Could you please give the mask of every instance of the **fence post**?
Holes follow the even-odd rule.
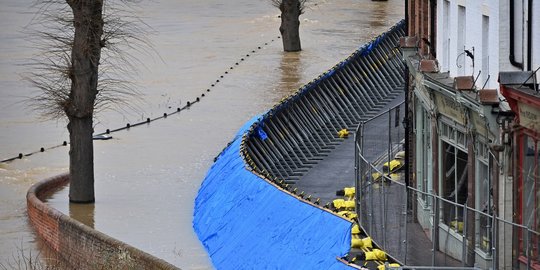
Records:
[[[360,153],[363,157],[364,155],[364,143],[363,145],[364,139],[364,133],[365,121],[362,121],[360,124]]]
[[[356,133],[355,131],[354,140],[354,154],[355,162],[354,160],[355,178],[354,182],[355,184],[355,195],[356,203],[355,208],[358,219],[360,225],[362,221],[360,213],[360,176],[359,178],[360,172],[359,163],[360,157],[359,159],[358,138],[358,128]],[[359,128],[361,128],[362,123],[361,122]]]
[[[438,205],[438,201],[433,194],[428,195],[432,198],[433,202],[433,211],[432,216],[433,220],[432,229],[431,235],[432,233],[432,266],[436,266],[436,243],[438,243],[439,242],[435,239],[437,235],[436,230],[438,230],[438,212],[439,210]]]
[[[388,152],[387,160],[388,168],[388,174],[390,174],[390,166],[392,147],[391,135],[392,125],[392,112],[391,114],[392,109],[389,109],[387,113],[388,115]]]
[[[403,245],[403,249],[402,250],[404,251],[403,256],[403,260],[404,264],[407,264],[407,252],[408,242],[407,237],[408,233],[408,208],[409,190],[407,186],[405,184],[404,188],[404,192],[405,192],[403,209],[404,227]]]
[[[387,179],[385,178],[383,169],[383,176],[381,179],[382,193],[383,203],[382,212],[383,234],[383,248],[386,249],[387,235],[386,231],[387,225],[387,212],[388,214],[387,207],[388,209],[387,200],[387,191],[385,187],[385,183]],[[388,137],[387,154],[388,152],[387,161],[387,177],[390,177],[391,167],[390,162],[392,158],[391,156],[392,150],[392,143],[391,139],[392,139],[391,133],[392,127],[392,113],[393,109],[391,108],[387,111],[388,125]]]
[[[526,243],[527,247],[526,251],[527,261],[527,269],[531,269],[530,266],[531,266],[531,262],[530,241],[531,237],[530,236],[530,230],[527,226],[526,237]]]
[[[498,228],[499,224],[498,224],[495,211],[493,211],[492,218],[493,222],[492,220],[493,227],[492,225],[491,242],[491,246],[492,252],[491,250],[492,260],[492,268],[494,269],[498,269],[498,265],[497,246],[498,240],[497,242],[498,232]]]
[[[386,177],[383,171],[383,174],[380,179],[379,198],[380,212],[379,214],[381,218],[381,225],[382,247],[385,251],[386,249],[386,220],[385,211],[386,207],[385,194],[386,194],[385,187]]]
[[[492,250],[493,248],[493,235],[491,232],[493,231],[494,223],[493,217],[495,215],[494,212],[495,211],[489,210],[488,212],[489,214],[490,211],[492,215],[490,218],[488,214],[488,217],[486,217],[487,220],[486,229],[489,233],[490,234],[486,233],[487,236],[488,234],[490,238],[488,242],[488,256],[493,254]],[[480,239],[480,241],[483,241],[483,239]]]
[[[467,200],[463,206],[463,221],[462,242],[462,263],[463,267],[467,267],[467,258],[468,260],[467,251],[467,231],[468,221],[467,214],[468,216],[467,209]],[[457,217],[456,220],[456,230],[459,231],[459,223]]]
[[[370,163],[368,163],[369,165],[369,175],[366,177],[369,177],[370,181],[370,184],[365,186],[368,186],[370,203],[369,210],[369,215],[368,213],[369,221],[369,234],[373,234],[373,184],[372,173],[373,175],[372,167]]]

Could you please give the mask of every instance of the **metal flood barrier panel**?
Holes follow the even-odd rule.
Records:
[[[217,158],[204,180],[195,201],[193,225],[196,234],[207,250],[214,266],[218,269],[358,269],[340,259],[350,251],[352,221],[318,205],[318,201],[302,194],[296,194],[291,188],[292,184],[343,140],[337,134],[343,129],[354,130],[360,122],[374,115],[403,90],[403,65],[397,45],[400,37],[404,35],[404,20],[360,48],[347,58],[285,99],[266,113],[249,121]]]
[[[377,114],[387,104],[403,91],[404,81],[403,77],[404,63],[400,57],[400,52],[397,46],[400,37],[404,35],[404,22],[402,21],[388,31],[361,47],[342,62],[301,88],[294,94],[284,99],[252,126],[245,141],[246,151],[245,158],[250,167],[263,176],[279,184],[294,184],[311,168],[342,141],[337,133],[344,129],[354,131],[359,123]]]

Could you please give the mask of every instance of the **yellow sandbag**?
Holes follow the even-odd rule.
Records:
[[[450,227],[459,232],[463,232],[463,228],[464,224],[462,221],[457,221],[455,220],[450,222]]]
[[[355,201],[353,200],[335,199],[333,202],[334,208],[339,209],[345,208],[354,209],[355,207]]]
[[[355,194],[355,187],[345,187],[344,190],[345,196],[348,197],[353,197]]]
[[[374,249],[371,251],[365,252],[365,260],[368,261],[376,261],[374,260],[381,261],[386,261],[387,259],[386,253],[383,251],[379,249]]]
[[[369,237],[367,237],[362,239],[358,239],[352,238],[351,241],[351,248],[356,248],[360,249],[365,248],[372,248],[372,239]]]
[[[351,234],[356,235],[356,234],[360,234],[361,232],[358,224],[355,224],[351,229]]]
[[[386,172],[393,172],[401,168],[402,167],[402,163],[398,160],[394,159],[389,162],[385,162],[383,165],[383,171]]]
[[[344,138],[348,137],[349,133],[347,129],[343,129],[341,130],[337,133],[339,137],[340,138]]]
[[[353,212],[349,211],[341,211],[337,213],[339,214],[338,215],[351,219],[353,219],[357,217],[357,214]]]

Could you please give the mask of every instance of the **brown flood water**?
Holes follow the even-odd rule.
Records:
[[[234,0],[230,1],[163,0],[143,2],[140,13],[144,21],[156,31],[150,38],[162,60],[143,54],[138,57],[144,65],[137,83],[143,96],[135,111],[107,111],[97,116],[95,130],[99,132],[120,127],[168,112],[204,94],[200,102],[190,109],[150,124],[115,133],[112,140],[95,142],[96,205],[70,205],[67,201],[67,188],[56,194],[48,201],[53,207],[100,231],[170,262],[184,269],[212,269],[211,262],[192,229],[193,201],[200,185],[215,156],[225,147],[239,127],[253,116],[265,112],[280,100],[346,57],[362,44],[386,30],[403,17],[403,1],[373,2],[366,0],[314,0],[301,18],[301,35],[303,51],[298,53],[282,53],[278,29],[279,25],[278,10],[270,5],[270,1]],[[59,144],[68,138],[64,120],[43,121],[22,102],[35,91],[18,76],[25,69],[21,66],[34,52],[21,30],[33,17],[27,12],[30,4],[22,1],[7,0],[0,10],[0,140],[0,159],[7,158]],[[26,218],[25,194],[29,186],[43,178],[67,171],[68,154],[65,146],[0,165],[0,264],[13,261],[18,249],[36,254],[40,249]]]

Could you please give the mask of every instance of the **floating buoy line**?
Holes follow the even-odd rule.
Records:
[[[177,114],[184,110],[188,109],[195,104],[198,103],[211,92],[213,87],[214,87],[226,76],[230,74],[231,70],[234,70],[235,66],[239,66],[242,62],[246,61],[248,57],[250,57],[259,50],[261,50],[275,41],[275,39],[264,43],[264,45],[258,46],[244,55],[225,71],[211,84],[209,88],[205,89],[202,94],[191,101],[187,101],[185,105],[171,112],[166,112],[162,115],[154,118],[148,118],[144,121],[133,123],[128,123],[124,126],[113,129],[108,129],[104,132],[93,135],[93,140],[105,140],[112,139],[111,134],[120,131],[132,128],[153,122],[161,119],[165,119],[171,115]],[[48,147],[42,147],[36,151],[28,153],[20,153],[16,156],[1,160],[0,163],[6,163],[36,154],[68,145],[68,141],[64,141],[60,144]],[[281,39],[278,35],[276,39]]]

